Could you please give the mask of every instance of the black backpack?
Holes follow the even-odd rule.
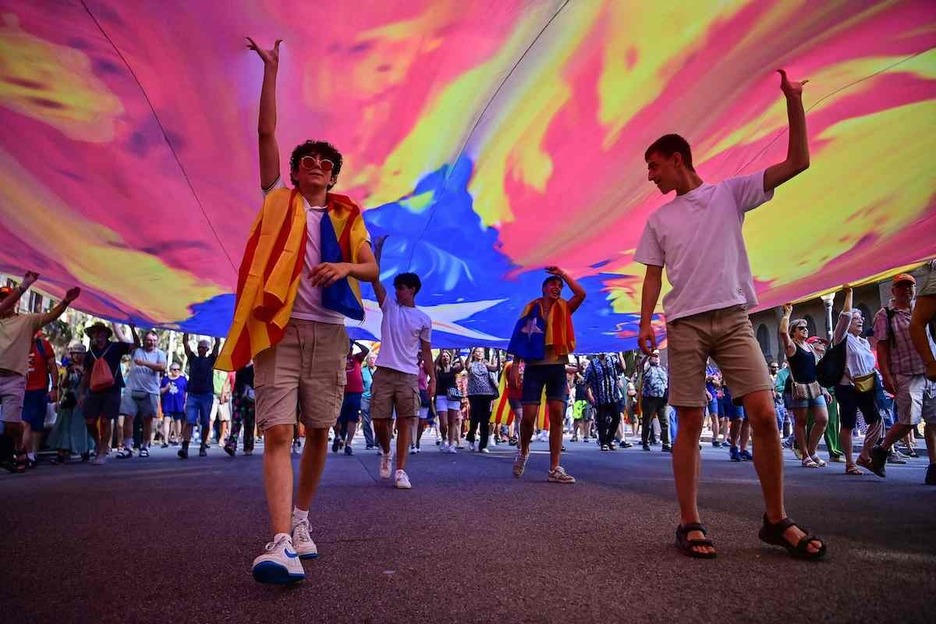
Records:
[[[839,384],[845,373],[846,363],[846,349],[847,335],[842,341],[828,349],[823,357],[816,363],[816,369],[817,381],[822,387],[831,388]]]

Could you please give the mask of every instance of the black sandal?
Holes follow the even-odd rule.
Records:
[[[716,558],[717,552],[702,552],[694,548],[706,546],[714,548],[714,542],[706,537],[702,539],[689,539],[688,534],[694,531],[698,531],[707,537],[707,532],[704,526],[700,523],[686,523],[688,524],[679,525],[676,530],[676,543],[681,552],[690,557],[704,559],[712,559]]]
[[[792,557],[807,560],[820,560],[826,555],[826,545],[822,539],[812,533],[806,528],[797,524],[787,517],[775,523],[770,523],[765,513],[764,523],[759,532],[760,540],[771,545],[784,547]],[[791,527],[798,527],[805,535],[795,545],[788,541],[784,536],[785,531]],[[819,550],[811,553],[808,548],[811,542],[817,542],[821,544]]]

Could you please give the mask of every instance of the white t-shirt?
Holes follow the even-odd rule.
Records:
[[[380,349],[376,361],[377,367],[384,367],[414,375],[418,374],[417,356],[421,348],[421,341],[431,342],[431,318],[419,308],[401,306],[392,295],[388,294],[385,298],[382,306],[381,339]]]
[[[727,179],[717,184],[703,184],[690,192],[676,197],[651,215],[646,225],[635,255],[635,260],[641,264],[665,267],[672,289],[663,299],[664,312],[668,321],[709,311],[740,305],[750,308],[757,303],[750,266],[742,234],[744,213],[771,199],[774,192],[764,193],[764,171],[747,176]]]
[[[343,314],[326,308],[322,305],[322,288],[311,285],[311,272],[314,267],[321,263],[321,221],[326,213],[326,206],[311,206],[307,199],[303,198],[303,205],[306,211],[307,235],[303,272],[301,276],[296,300],[290,318],[333,324],[344,324],[345,318]],[[286,188],[282,180],[278,179],[270,188],[264,191],[264,196],[275,189]]]

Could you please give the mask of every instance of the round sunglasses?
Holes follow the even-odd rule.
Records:
[[[311,170],[317,166],[324,172],[331,172],[334,168],[334,164],[331,160],[314,156],[308,155],[302,157],[299,161],[300,166],[307,170]]]

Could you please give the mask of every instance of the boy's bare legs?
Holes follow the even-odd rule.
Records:
[[[764,498],[767,518],[771,523],[775,523],[787,517],[784,505],[782,448],[776,423],[776,415],[771,392],[763,389],[746,395],[741,398],[753,432],[754,462]],[[794,545],[805,535],[799,527],[793,526],[784,532],[785,540]],[[819,552],[820,542],[810,542],[809,552]]]
[[[534,432],[537,413],[539,408],[539,404],[524,404],[522,407],[522,419],[520,425],[520,438],[518,447],[522,456],[529,456],[529,446]]]
[[[565,406],[565,402],[561,401],[548,401],[547,406],[550,429],[549,434],[550,460],[550,470],[556,469],[560,464],[561,453],[563,438],[563,425]]]
[[[398,425],[398,433],[396,443],[396,470],[405,470],[411,434],[413,427],[413,421],[419,419],[415,415],[407,418],[402,418],[398,415],[399,422]],[[389,439],[387,445],[389,448]]]
[[[782,452],[771,393],[768,389],[745,395],[742,399],[753,432],[754,462],[761,486],[768,520],[774,523],[786,517],[783,500],[783,473]],[[682,523],[700,522],[697,502],[699,471],[699,457],[698,442],[702,427],[703,411],[702,407],[688,408],[679,408],[680,421],[673,453],[674,476]],[[795,544],[805,535],[801,530],[795,526],[788,529],[784,535],[790,543]],[[704,537],[699,532],[690,532],[687,537],[692,540]],[[819,544],[813,541],[809,548],[810,552],[818,552]],[[699,547],[698,552],[712,552],[708,547]]]
[[[328,427],[311,429],[306,427],[306,441],[302,451],[299,467],[299,476],[295,506],[302,511],[308,511],[314,498],[324,468],[328,447]],[[290,425],[288,435],[289,440],[286,445],[287,459],[291,450],[292,440],[292,429]],[[289,517],[291,522],[291,509]]]
[[[264,480],[266,495],[273,533],[275,535],[280,533],[291,534],[291,517],[293,497],[293,472],[291,460],[291,447],[293,435],[293,424],[273,425],[264,430]]]
[[[674,478],[680,512],[681,525],[701,522],[697,505],[698,485],[700,470],[700,454],[698,446],[702,428],[705,407],[677,407],[680,421],[672,452]],[[698,531],[693,531],[686,535],[688,539],[704,539],[704,535]],[[693,547],[696,552],[709,553],[716,551],[710,546]]]

